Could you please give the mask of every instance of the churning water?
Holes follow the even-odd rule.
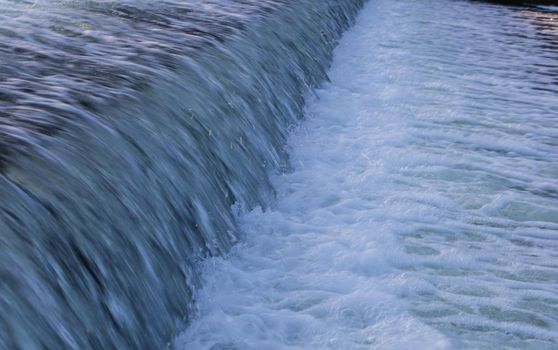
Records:
[[[22,1],[0,0],[0,349],[161,349],[172,340],[174,349],[425,349],[448,348],[497,349],[557,349],[558,341],[558,15],[553,8],[507,7],[467,1],[370,0],[355,26],[339,44],[330,73],[326,73],[338,37],[348,26],[365,0],[172,0]]]
[[[551,8],[506,7],[475,2],[455,1],[371,0],[339,44],[329,76],[331,81],[321,87],[306,109],[306,119],[288,140],[291,170],[272,178],[278,196],[271,208],[252,210],[239,215],[242,240],[228,257],[211,259],[204,264],[204,286],[198,294],[198,317],[175,342],[175,349],[558,349],[558,14]]]

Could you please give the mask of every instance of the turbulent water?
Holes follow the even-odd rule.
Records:
[[[173,344],[178,349],[558,349],[558,13],[555,8],[508,7],[477,2],[456,1],[371,0],[336,49],[329,82],[321,87],[306,109],[306,119],[289,139],[290,171],[272,178],[278,196],[272,208],[247,211],[239,216],[243,243],[236,246],[227,259],[217,258],[205,262],[204,287],[198,295],[197,319]]]
[[[244,207],[266,206],[274,195],[268,178],[271,170],[285,166],[284,140],[289,129],[302,115],[305,95],[324,78],[336,40],[362,5],[362,0],[283,0],[84,1],[0,1],[0,349],[162,349],[191,316],[192,294],[199,282],[199,260],[224,253],[237,240],[236,225],[231,207],[235,202]]]

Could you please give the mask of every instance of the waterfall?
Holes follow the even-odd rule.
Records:
[[[238,240],[232,206],[265,207],[273,197],[268,174],[286,167],[286,154],[282,148],[289,129],[300,120],[306,95],[324,79],[336,41],[365,1],[361,0],[284,0],[90,1],[58,1],[15,2],[0,0],[0,139],[0,349],[162,349],[188,321],[199,276],[198,263],[206,257],[223,254]]]

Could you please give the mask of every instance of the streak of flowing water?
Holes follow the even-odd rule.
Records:
[[[363,0],[160,0],[30,1],[0,0],[0,349],[104,349],[155,349],[163,347],[189,318],[193,293],[199,281],[199,260],[226,252],[237,239],[231,204],[266,206],[273,193],[269,183],[269,170],[285,164],[282,146],[289,128],[301,117],[305,94],[323,79],[336,41],[361,6]]]
[[[368,3],[353,28],[346,33],[336,51],[329,82],[319,89],[316,98],[306,106],[306,119],[289,140],[291,171],[272,178],[278,197],[272,208],[251,210],[239,215],[243,243],[236,246],[228,258],[215,258],[205,263],[204,288],[200,290],[197,320],[175,341],[175,349],[478,349],[558,349],[558,15],[553,8],[511,7],[464,1],[375,0]]]

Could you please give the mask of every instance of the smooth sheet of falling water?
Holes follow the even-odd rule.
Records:
[[[0,349],[156,349],[167,344],[191,317],[192,294],[199,284],[199,262],[206,257],[224,254],[238,239],[231,205],[266,206],[273,196],[268,174],[285,164],[284,146],[289,128],[301,119],[305,96],[323,80],[338,38],[351,22],[365,0],[295,0],[210,0],[22,1],[0,0]]]

